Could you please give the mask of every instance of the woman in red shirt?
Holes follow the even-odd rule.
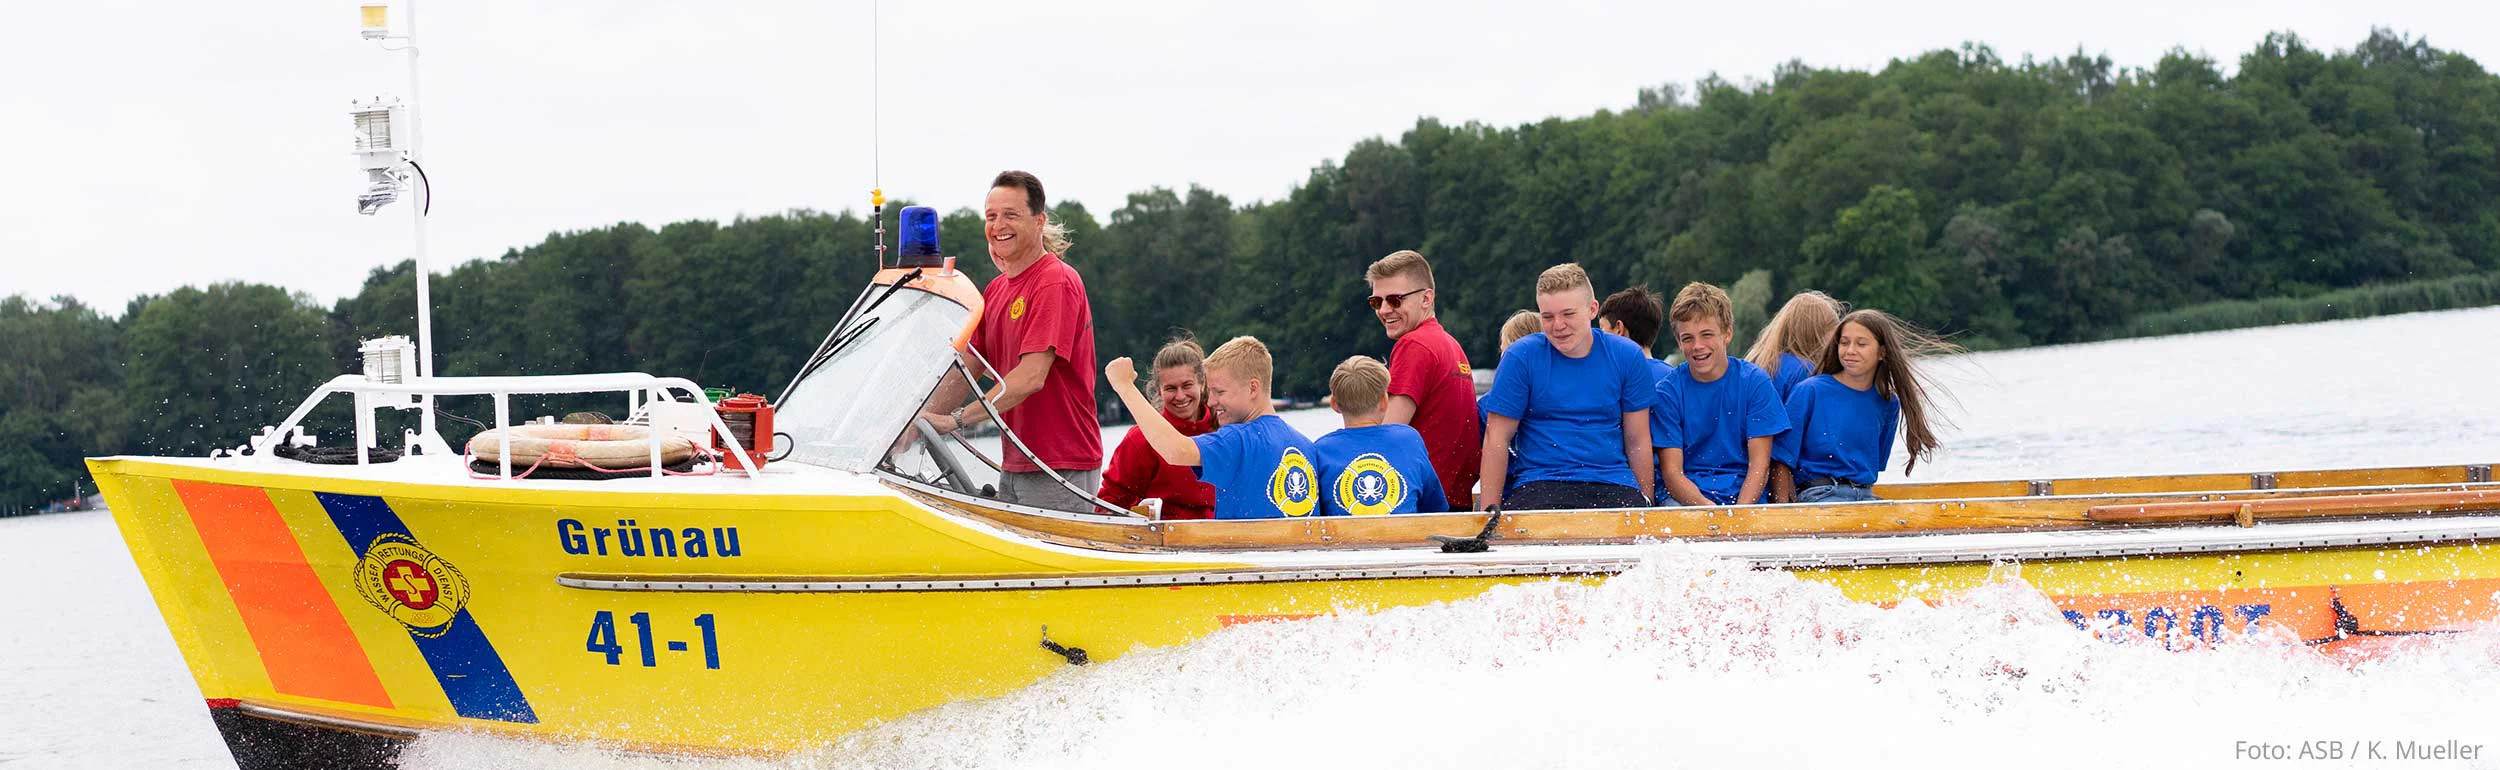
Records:
[[[1113,453],[1097,496],[1106,502],[1133,509],[1145,498],[1162,498],[1161,520],[1212,518],[1215,501],[1215,487],[1198,479],[1194,469],[1165,462],[1136,427],[1132,427]],[[1198,436],[1219,427],[1204,398],[1205,381],[1204,350],[1192,339],[1184,335],[1164,345],[1153,361],[1154,379],[1162,413],[1185,436]]]

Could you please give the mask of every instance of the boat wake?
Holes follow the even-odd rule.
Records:
[[[2401,744],[2482,746],[2473,758],[2403,761],[2405,767],[2500,767],[2499,628],[2397,640],[2361,660],[2336,660],[2294,640],[2256,634],[2185,652],[2135,633],[2079,633],[2049,600],[2020,580],[2002,580],[1934,605],[1883,607],[1847,600],[1834,588],[1778,572],[1757,572],[1662,544],[1636,569],[1601,584],[1555,581],[1499,588],[1471,601],[1233,627],[1181,648],[1138,651],[1107,663],[1068,671],[1006,697],[944,706],[845,737],[811,753],[771,761],[662,759],[466,735],[427,735],[407,750],[403,768],[997,768],[1344,767],[1491,768],[1554,767],[2205,767],[2282,753],[2305,766],[2380,766],[2397,762]]]

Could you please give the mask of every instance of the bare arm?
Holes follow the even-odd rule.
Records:
[[[1509,447],[1519,424],[1517,419],[1496,413],[1488,413],[1481,453],[1480,470],[1481,492],[1475,497],[1476,509],[1480,511],[1498,507],[1505,491]]]
[[[1118,357],[1105,366],[1105,375],[1115,393],[1134,418],[1140,431],[1162,459],[1176,466],[1201,466],[1202,458],[1197,443],[1171,425],[1155,406],[1138,390],[1133,362],[1127,357]]]
[[[989,399],[1000,412],[1011,410],[1042,387],[1050,368],[1057,358],[1054,352],[1046,350],[1023,354],[1017,363],[990,392]],[[979,410],[966,410],[962,427],[972,425],[992,416],[985,407]]]
[[[1651,445],[1648,409],[1624,412],[1623,447],[1627,461],[1637,482],[1637,488],[1643,499],[1648,501],[1655,486],[1655,469],[1652,464],[1654,451]]]
[[[1664,449],[1662,455],[1664,485],[1670,497],[1683,505],[1692,506],[1703,506],[1714,505],[1685,474],[1683,468],[1683,451],[1680,447]]]
[[[949,370],[922,406],[923,417],[939,423],[954,407],[961,405],[971,395],[972,384],[966,380],[962,372],[974,368],[968,364],[965,370]]]
[[[1780,463],[1772,463],[1770,482],[1771,502],[1784,503],[1794,502],[1797,490],[1795,484],[1796,480],[1792,471],[1787,465]]]
[[[1769,459],[1773,440],[1771,436],[1749,438],[1746,443],[1748,460],[1747,469],[1736,503],[1742,505],[1760,503],[1771,464]]]
[[[1012,409],[1041,388],[1056,357],[1052,351],[1037,351],[1023,355],[1015,367],[990,390],[987,397],[1002,412]],[[942,433],[950,433],[995,417],[986,405],[977,402],[965,405],[961,422],[946,414],[923,414]],[[931,403],[950,403],[963,400],[965,389],[958,374],[941,383],[938,391],[943,398],[933,398]]]
[[[1413,399],[1403,395],[1391,395],[1385,406],[1386,411],[1385,422],[1389,424],[1410,424],[1417,410],[1417,405]]]

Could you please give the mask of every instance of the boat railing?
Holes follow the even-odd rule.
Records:
[[[752,479],[758,475],[741,444],[722,420],[701,387],[684,378],[627,372],[565,375],[477,377],[410,377],[400,381],[379,381],[355,374],[337,376],[315,390],[279,426],[252,440],[253,454],[264,456],[298,428],[311,411],[332,395],[347,394],[353,399],[357,466],[370,465],[376,430],[376,415],[383,408],[420,411],[423,430],[414,433],[410,442],[430,453],[455,454],[433,429],[434,399],[445,396],[483,396],[493,399],[500,454],[499,479],[512,480],[510,441],[510,403],[512,396],[602,393],[623,393],[627,399],[630,416],[652,402],[679,402],[679,392],[692,403],[703,405],[712,430],[730,445],[730,458]],[[655,426],[649,432],[649,462],[653,478],[666,473],[661,460],[663,432]]]
[[[1097,491],[1073,483],[1057,470],[1046,464],[1036,463],[1038,469],[1054,482],[1094,508],[1120,518],[1128,518],[1136,515],[1124,507],[1113,504],[1099,497]],[[953,369],[971,385],[972,396],[992,416],[1004,414],[985,389],[977,387],[978,379],[962,357],[953,362]],[[1011,443],[1028,457],[1037,457],[1023,439],[1001,419],[993,419],[1002,437],[1002,455],[1007,444]],[[1002,464],[983,455],[959,435],[955,435],[953,441],[1003,476],[1005,471]],[[962,351],[987,370],[1004,375],[1000,370],[976,349],[966,346]],[[919,427],[924,430],[930,427],[923,421]],[[1094,511],[1085,511],[1085,515],[1093,515]]]

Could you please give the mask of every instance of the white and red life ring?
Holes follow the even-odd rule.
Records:
[[[508,433],[512,464],[520,465],[616,471],[649,468],[651,428],[639,425],[601,424],[528,424],[481,432],[469,440],[466,451],[476,462],[501,463],[504,437]],[[676,464],[694,457],[698,451],[693,441],[671,433],[660,438],[660,455],[663,466]]]

